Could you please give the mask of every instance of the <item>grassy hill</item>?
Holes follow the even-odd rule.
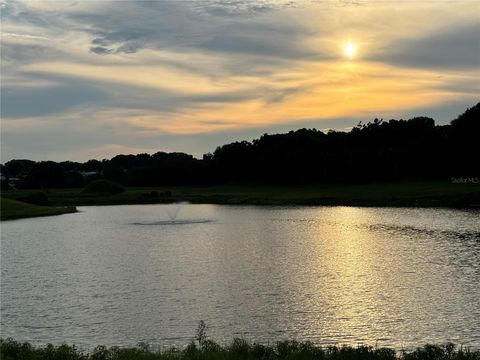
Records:
[[[15,200],[2,198],[0,199],[1,209],[0,216],[1,220],[6,220],[30,217],[50,216],[54,215],[58,215],[68,213],[76,212],[76,208],[72,206],[63,207],[43,206],[34,205],[19,201]]]

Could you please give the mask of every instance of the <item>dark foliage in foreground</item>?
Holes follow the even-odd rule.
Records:
[[[330,131],[326,133],[315,129],[302,129],[282,134],[270,135],[266,134],[255,140],[230,143],[219,147],[212,153],[205,154],[201,160],[185,153],[164,153],[129,155],[118,155],[109,160],[92,160],[82,163],[68,161],[57,163],[51,161],[35,162],[28,160],[11,160],[2,167],[2,173],[11,178],[21,179],[17,185],[21,188],[69,188],[82,187],[91,180],[102,178],[127,186],[149,186],[242,184],[309,184],[338,182],[357,183],[409,180],[444,180],[453,177],[480,177],[480,149],[477,144],[480,131],[480,102],[459,116],[448,125],[436,126],[433,118],[419,117],[408,120],[395,120],[385,121],[376,119],[368,124],[359,124],[349,132]]]
[[[1,360],[130,360],[137,359],[144,360],[168,360],[180,359],[211,360],[224,359],[241,360],[256,359],[260,360],[281,359],[295,359],[344,360],[480,360],[480,351],[473,351],[458,349],[452,344],[440,346],[436,345],[427,345],[412,352],[399,352],[386,348],[376,348],[363,346],[357,347],[330,347],[324,348],[316,346],[309,342],[283,341],[270,345],[253,344],[241,339],[234,339],[228,346],[221,346],[210,340],[204,339],[197,345],[193,342],[184,349],[171,348],[164,350],[156,350],[151,348],[146,344],[140,344],[134,348],[126,348],[97,346],[92,352],[82,352],[74,346],[65,345],[55,346],[50,344],[44,347],[35,347],[27,343],[20,343],[11,339],[1,340]]]

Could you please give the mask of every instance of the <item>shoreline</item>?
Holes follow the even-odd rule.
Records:
[[[331,184],[296,186],[262,186],[228,185],[204,187],[184,187],[128,188],[123,192],[116,194],[96,194],[86,193],[81,189],[54,189],[42,191],[37,189],[23,190],[11,190],[2,192],[2,220],[8,220],[36,216],[49,216],[76,212],[76,206],[130,205],[153,204],[169,204],[179,202],[186,202],[194,204],[281,206],[345,206],[368,207],[404,207],[427,208],[450,208],[474,210],[480,209],[480,184],[455,184],[438,182],[418,182],[384,183],[352,185],[344,184]],[[42,199],[41,203],[35,205],[32,201],[38,198]]]

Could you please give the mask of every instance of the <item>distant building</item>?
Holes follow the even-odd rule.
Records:
[[[85,178],[90,176],[97,175],[98,173],[98,171],[88,171],[90,172],[84,171],[80,171],[79,173]]]

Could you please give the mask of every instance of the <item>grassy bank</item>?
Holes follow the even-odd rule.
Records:
[[[480,351],[470,351],[457,348],[452,344],[442,345],[428,345],[411,352],[396,351],[388,348],[356,347],[331,347],[323,348],[307,342],[283,341],[270,345],[253,344],[241,339],[234,339],[229,345],[221,346],[210,340],[205,340],[198,344],[193,342],[183,349],[172,348],[159,350],[154,349],[145,344],[141,344],[134,348],[126,348],[97,346],[92,352],[82,352],[74,346],[65,345],[55,346],[35,347],[27,343],[20,343],[11,339],[1,340],[1,360],[131,360],[135,359],[146,360],[191,360],[215,360],[219,359],[246,360],[308,359],[331,360],[480,360]]]
[[[417,182],[385,183],[358,185],[347,185],[343,184],[308,186],[234,186],[196,187],[129,188],[120,194],[104,195],[87,193],[79,189],[54,189],[47,192],[48,204],[54,206],[65,206],[131,204],[166,203],[180,201],[188,201],[194,203],[236,204],[275,205],[340,205],[363,206],[405,206],[428,207],[440,206],[445,207],[480,207],[480,184],[455,184],[437,181],[438,182]],[[13,190],[3,192],[2,197],[17,200],[24,200],[39,190]]]
[[[30,217],[50,216],[54,215],[58,215],[68,213],[76,212],[75,207],[71,206],[64,207],[40,206],[30,204],[10,199],[5,199],[0,199],[0,204],[1,208],[0,215],[1,220],[7,220]]]

